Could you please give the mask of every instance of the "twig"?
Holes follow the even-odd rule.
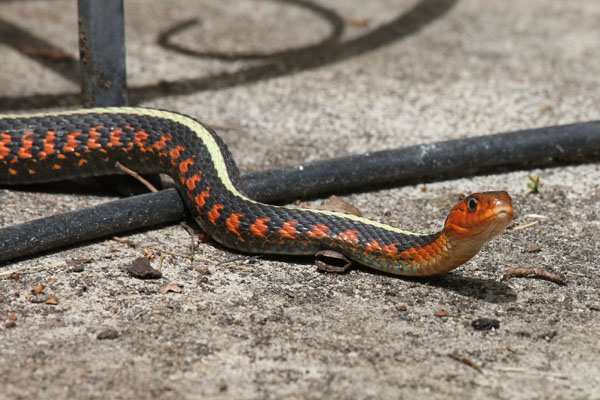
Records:
[[[503,272],[503,279],[515,277],[537,278],[547,280],[555,283],[559,285],[565,285],[567,284],[563,276],[559,274],[553,273],[547,271],[542,268],[537,268],[531,267],[527,268],[511,267]]]
[[[152,192],[158,192],[158,188],[157,190],[150,182],[145,179],[135,171],[130,169],[119,162],[117,160],[116,165],[120,170],[129,175],[133,177],[143,184]]]
[[[159,246],[146,244],[139,244],[127,239],[125,239],[118,237],[113,237],[113,240],[123,243],[133,248],[151,249],[162,253],[179,257],[190,259],[194,259],[193,256],[171,251],[163,248]]]
[[[181,226],[187,231],[190,236],[191,242],[190,253],[192,254],[195,252],[196,248],[196,244],[194,238],[194,233],[193,228],[189,226],[186,222],[181,222],[180,225]]]
[[[162,269],[162,265],[164,260],[166,256],[166,254],[165,253],[161,253],[159,260],[158,267],[157,266],[158,271],[161,271]]]
[[[123,243],[133,248],[137,248],[148,249],[154,250],[164,255],[165,254],[184,258],[189,259],[193,261],[198,261],[218,266],[222,266],[228,268],[241,270],[246,271],[253,271],[253,269],[251,268],[238,265],[229,264],[225,264],[211,260],[207,258],[184,254],[167,250],[159,246],[153,245],[139,244],[127,239],[125,239],[118,237],[113,237],[113,241],[114,240],[118,242]]]
[[[547,216],[540,214],[527,214],[523,216],[525,217],[524,218],[534,219],[541,220],[547,220],[548,218]]]
[[[242,132],[242,133],[246,131],[246,130],[247,129],[242,126],[229,124],[222,124],[218,125],[214,124],[209,124],[208,127],[214,130],[219,131],[225,131]]]
[[[538,220],[526,224],[515,227],[511,230],[516,231],[524,229],[537,225],[540,221]]]
[[[452,359],[462,363],[474,369],[481,374],[483,374],[483,372],[481,368],[477,365],[475,363],[471,358],[467,357],[461,357],[456,355],[452,353],[448,353],[447,356]]]
[[[0,278],[9,277],[19,273],[26,272],[32,272],[36,270],[41,270],[60,267],[66,266],[69,264],[64,261],[56,263],[35,266],[31,266],[31,265],[18,268],[13,270],[7,271],[0,273]]]

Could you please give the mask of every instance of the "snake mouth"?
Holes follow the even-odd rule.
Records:
[[[514,210],[511,204],[502,200],[496,200],[494,205],[490,209],[485,217],[479,221],[479,228],[473,227],[473,231],[472,238],[477,238],[485,240],[489,240],[496,236],[508,226],[514,217]]]
[[[512,210],[500,210],[495,214],[494,218],[498,220],[507,220],[507,222],[513,219],[514,213],[513,214]]]
[[[495,217],[498,219],[503,220],[507,219],[511,221],[514,216],[514,210],[511,204],[501,204],[496,207],[495,212]]]
[[[493,199],[491,218],[499,222],[504,222],[509,223],[513,219],[514,215],[514,210],[509,197],[508,199],[502,198]]]
[[[509,225],[512,220],[514,216],[514,210],[510,204],[502,204],[497,206],[494,210],[493,214],[488,218],[489,224],[485,231],[485,235],[489,238],[496,236],[501,232]]]

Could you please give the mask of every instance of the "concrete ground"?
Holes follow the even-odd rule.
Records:
[[[308,259],[253,257],[234,253],[211,243],[199,243],[193,261],[171,253],[190,254],[190,234],[178,224],[126,236],[140,246],[157,246],[165,250],[134,248],[113,239],[102,240],[2,266],[0,280],[0,398],[70,398],[261,399],[265,398],[600,399],[600,265],[598,254],[600,238],[600,166],[591,163],[439,182],[344,196],[368,217],[412,230],[435,231],[460,193],[497,189],[511,192],[517,214],[513,225],[469,263],[446,275],[430,279],[401,279],[359,268],[338,277],[318,272]],[[497,132],[600,119],[600,57],[598,53],[600,2],[548,0],[462,1],[241,0],[230,2],[180,0],[175,2],[126,1],[128,67],[131,104],[182,111],[217,127],[243,172],[369,151]],[[21,112],[78,107],[76,2],[65,0],[0,1],[0,112]],[[112,199],[87,193],[47,193],[0,188],[0,227]],[[150,282],[132,278],[122,269],[136,258],[151,254],[156,268],[163,253],[162,279]],[[566,286],[540,279],[502,278],[509,267],[538,267],[564,276]],[[470,324],[479,317],[499,320],[499,329],[477,331]],[[543,195],[525,195],[528,175],[541,177]],[[160,293],[168,283],[177,284],[181,291]],[[537,225],[515,229],[538,219]]]

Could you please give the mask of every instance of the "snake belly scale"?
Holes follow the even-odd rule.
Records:
[[[0,115],[0,184],[21,184],[47,182],[79,177],[119,174],[116,161],[140,173],[166,173],[174,178],[187,204],[199,225],[211,238],[230,248],[250,253],[305,255],[324,249],[336,250],[357,262],[376,269],[400,275],[419,276],[435,275],[453,269],[473,257],[485,243],[502,231],[512,221],[513,211],[510,196],[505,192],[491,192],[475,193],[458,203],[451,211],[442,231],[432,234],[413,233],[361,217],[331,211],[275,206],[257,202],[245,196],[237,168],[223,141],[211,130],[195,119],[178,113],[144,108],[119,107],[88,109],[42,114]]]

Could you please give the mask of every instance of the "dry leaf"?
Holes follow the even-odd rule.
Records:
[[[365,19],[361,18],[350,18],[348,21],[349,24],[358,27],[365,27],[367,26],[367,22]]]
[[[318,209],[333,211],[341,212],[358,216],[362,216],[361,211],[356,207],[337,196],[333,195],[319,206],[318,205]]]
[[[331,250],[320,250],[315,255],[315,263],[318,270],[322,272],[335,273],[343,273],[347,271],[352,265],[351,261],[347,259],[344,255],[338,252]]]
[[[31,291],[31,293],[37,295],[41,293],[45,289],[45,285],[36,285]]]
[[[46,300],[45,304],[52,305],[57,305],[58,303],[58,301],[53,297],[52,297],[47,300]]]
[[[210,236],[204,233],[198,233],[197,236],[198,240],[202,243],[206,243],[206,242],[210,241]]]

